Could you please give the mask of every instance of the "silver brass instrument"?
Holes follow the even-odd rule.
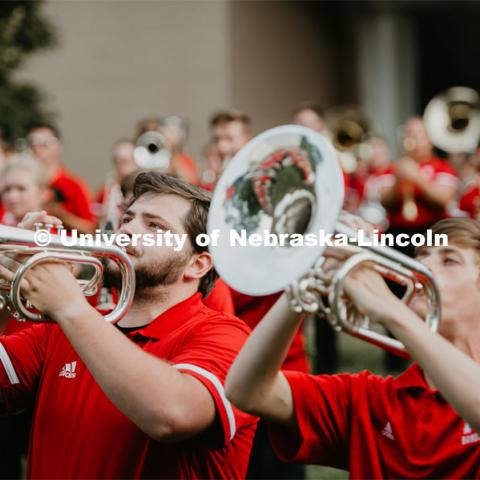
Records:
[[[134,158],[140,169],[159,169],[166,172],[169,170],[171,161],[171,153],[167,145],[166,139],[163,134],[155,130],[151,130],[142,134],[137,140],[134,152]]]
[[[480,96],[475,90],[465,87],[453,87],[431,99],[424,112],[424,121],[433,145],[449,153],[471,153],[477,148],[480,138]]]
[[[368,318],[361,316],[345,295],[343,285],[348,274],[360,265],[368,265],[383,276],[404,286],[407,290],[402,300],[408,305],[418,295],[424,295],[429,304],[425,321],[433,331],[437,330],[440,319],[440,307],[439,294],[430,272],[424,265],[390,248],[382,246],[360,247],[356,232],[342,222],[343,186],[342,174],[330,142],[312,130],[298,126],[284,126],[271,129],[256,137],[239,151],[220,178],[213,196],[208,221],[208,231],[212,236],[215,231],[220,232],[218,242],[210,247],[218,274],[235,290],[251,295],[266,295],[286,289],[293,309],[298,312],[323,313],[335,328],[403,355],[407,354],[401,342],[373,330]],[[321,268],[326,258],[322,256],[325,246],[294,246],[294,237],[322,233],[326,235],[337,233],[346,237],[347,245],[335,247],[348,251],[352,256],[331,276]],[[265,244],[232,246],[232,237],[253,235],[287,235],[288,244],[270,246]]]
[[[106,321],[113,323],[120,321],[126,313],[132,302],[135,289],[135,272],[129,256],[120,248],[113,246],[90,246],[68,247],[62,244],[60,235],[50,235],[51,240],[47,247],[40,247],[36,241],[38,232],[0,225],[0,255],[24,255],[28,257],[15,272],[13,282],[2,281],[0,285],[0,308],[8,307],[12,312],[14,318],[20,321],[29,320],[39,322],[50,321],[40,313],[33,312],[27,305],[21,295],[20,286],[23,279],[30,268],[43,262],[55,260],[62,260],[68,263],[80,265],[89,265],[93,267],[94,273],[88,280],[78,280],[85,296],[90,296],[96,293],[102,280],[104,269],[101,259],[107,259],[113,261],[118,267],[122,277],[122,285],[117,304],[113,310],[104,317]]]

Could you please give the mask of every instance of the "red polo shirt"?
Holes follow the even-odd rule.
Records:
[[[253,330],[281,296],[282,292],[269,295],[256,297],[244,294],[230,288],[236,316],[244,321]],[[305,349],[302,327],[300,327],[295,335],[285,360],[282,366],[282,370],[294,370],[306,373],[310,371],[310,368]]]
[[[234,306],[232,296],[230,289],[220,277],[216,281],[214,286],[207,296],[203,300],[204,304],[211,309],[216,311],[221,312],[228,314],[235,315]]]
[[[67,211],[83,219],[91,221],[94,219],[91,207],[90,193],[86,184],[80,179],[70,173],[65,167],[61,166],[50,183],[51,187],[59,192],[60,201]]]
[[[177,443],[162,443],[152,440],[114,406],[99,387],[80,358],[56,324],[39,324],[29,329],[1,339],[0,348],[0,383],[8,412],[16,412],[30,399],[36,401],[29,452],[27,477],[34,478],[240,478],[245,476],[256,419],[236,410],[227,400],[223,388],[224,379],[233,360],[248,336],[248,328],[237,318],[213,311],[204,306],[198,293],[168,310],[147,326],[126,335],[143,350],[169,362],[176,368],[198,379],[211,394],[217,408],[217,422],[208,430],[188,440]]]
[[[446,209],[441,209],[433,207],[424,199],[422,193],[418,187],[414,187],[414,199],[417,206],[418,214],[416,219],[412,221],[406,220],[402,214],[402,202],[395,208],[389,211],[389,222],[392,227],[403,227],[410,228],[417,227],[419,228],[430,225],[448,216]],[[431,159],[419,165],[421,175],[439,185],[450,186],[454,188],[458,187],[458,178],[454,169],[448,163],[448,161],[433,157]],[[393,164],[382,173],[378,175],[377,180],[381,186],[392,186],[395,182],[395,164]]]
[[[471,218],[477,219],[479,214],[480,208],[480,189],[477,183],[472,183],[463,193],[459,200],[459,209],[468,213]]]
[[[474,433],[468,424],[458,416],[437,391],[429,388],[419,367],[415,363],[396,379],[390,376],[385,378],[366,372],[352,375],[348,374],[314,376],[293,372],[285,372],[292,390],[298,426],[290,428],[273,426],[271,431],[274,448],[282,460],[328,465],[350,471],[350,478],[480,478],[480,434]]]

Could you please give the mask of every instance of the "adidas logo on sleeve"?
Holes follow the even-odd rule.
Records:
[[[71,379],[76,377],[76,371],[75,373],[77,361],[72,361],[74,362],[67,363],[65,364],[59,374],[59,377],[63,377]]]

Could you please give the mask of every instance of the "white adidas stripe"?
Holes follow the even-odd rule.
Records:
[[[195,365],[184,363],[186,364],[176,364],[172,367],[182,370],[192,371],[197,373],[201,375],[210,380],[218,392],[223,403],[226,411],[229,424],[230,432],[230,439],[231,441],[236,432],[236,424],[233,409],[231,404],[227,398],[223,387],[220,381],[215,375],[208,371],[202,368]]]
[[[0,342],[0,360],[4,367],[8,377],[12,385],[19,384],[20,382],[13,365],[4,346]]]

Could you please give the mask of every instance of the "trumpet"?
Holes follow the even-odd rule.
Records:
[[[70,264],[91,266],[94,272],[90,278],[86,280],[79,279],[78,281],[85,296],[92,296],[98,291],[103,277],[104,267],[101,259],[113,261],[118,267],[122,277],[122,285],[117,304],[111,312],[104,316],[105,322],[116,323],[121,320],[132,303],[135,290],[135,272],[130,259],[126,253],[118,247],[105,245],[99,246],[82,246],[77,248],[63,246],[60,235],[52,235],[46,230],[31,231],[2,225],[0,229],[0,255],[19,255],[27,257],[16,271],[13,280],[0,282],[0,309],[7,307],[11,311],[14,318],[19,321],[49,322],[48,318],[41,314],[33,311],[22,297],[20,287],[23,279],[30,269],[36,265],[53,260],[61,260]],[[39,232],[49,237],[48,247],[39,246]]]
[[[208,219],[208,233],[221,232],[217,242],[209,247],[213,257],[215,267],[221,277],[236,290],[251,295],[264,295],[286,290],[293,310],[307,313],[322,312],[335,328],[404,356],[407,351],[402,343],[374,330],[369,318],[361,315],[349,301],[343,289],[344,282],[350,272],[362,265],[370,266],[384,277],[405,286],[404,302],[409,305],[417,295],[423,295],[428,304],[424,322],[435,332],[438,328],[440,317],[439,294],[431,273],[423,264],[388,247],[376,246],[361,247],[356,234],[340,219],[344,192],[341,172],[330,142],[312,130],[297,126],[282,126],[267,131],[256,137],[239,151],[222,175],[214,192]],[[335,247],[346,250],[352,256],[331,276],[322,268],[326,257],[322,256],[325,247],[294,246],[293,238],[319,233],[341,234],[349,244]],[[244,245],[232,254],[231,230],[245,233],[286,235],[293,240],[284,246]]]

